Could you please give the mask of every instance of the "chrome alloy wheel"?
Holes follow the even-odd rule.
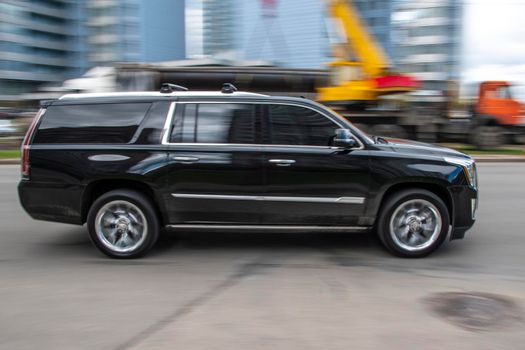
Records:
[[[148,231],[148,226],[146,218],[143,212],[135,205],[127,201],[119,200],[106,203],[98,212],[95,221],[95,231],[100,242],[109,249],[115,252],[122,253],[130,252],[140,247],[146,238]]]
[[[405,250],[414,252],[422,250],[432,245],[439,237],[442,227],[442,218],[440,213],[436,206],[427,200],[419,199],[414,199],[402,203],[398,206],[391,217],[389,228],[391,236],[396,245]]]

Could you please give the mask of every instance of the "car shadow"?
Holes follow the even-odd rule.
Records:
[[[187,252],[199,250],[207,250],[208,254],[238,251],[250,252],[255,250],[259,253],[281,251],[299,252],[304,251],[318,250],[329,253],[341,250],[350,250],[364,254],[368,252],[381,254],[382,250],[372,233],[345,233],[277,232],[266,233],[256,232],[196,232],[163,232],[154,248],[145,258],[152,257],[175,258],[182,252]],[[40,235],[35,247],[39,256],[67,257],[71,256],[89,258],[103,257],[92,244],[85,227],[67,227],[69,228],[54,231],[51,236]]]
[[[367,267],[391,272],[412,273],[419,271],[452,270],[452,271],[477,270],[466,262],[449,261],[468,248],[468,244],[445,244],[432,255],[423,259],[404,259],[395,257],[384,250],[373,232],[360,233],[300,232],[273,232],[269,233],[249,232],[164,232],[155,247],[144,258],[132,260],[113,260],[102,254],[92,245],[85,227],[72,227],[67,229],[56,231],[50,236],[40,237],[34,254],[41,258],[56,261],[81,260],[88,264],[95,263],[107,264],[109,260],[121,265],[158,265],[183,263],[198,254],[212,260],[216,257],[230,256],[235,257],[241,255],[257,257],[269,264],[274,263],[272,259],[277,255],[281,257],[309,257],[316,251],[316,264],[346,268]]]

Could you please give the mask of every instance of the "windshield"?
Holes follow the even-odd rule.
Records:
[[[517,100],[521,102],[525,102],[525,85],[513,85],[509,87],[511,96],[516,100]]]

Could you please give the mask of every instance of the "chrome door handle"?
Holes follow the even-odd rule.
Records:
[[[197,157],[185,156],[176,156],[172,157],[173,160],[180,163],[187,164],[195,163],[199,161],[199,158]]]
[[[270,159],[269,162],[278,166],[289,166],[295,163],[296,162],[295,160],[287,159]]]

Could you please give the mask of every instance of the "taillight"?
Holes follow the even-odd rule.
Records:
[[[37,125],[39,120],[46,110],[43,108],[39,110],[39,111],[34,118],[25,136],[21,146],[21,157],[22,155],[21,164],[21,169],[22,177],[29,178],[30,172],[29,149],[32,138]]]

